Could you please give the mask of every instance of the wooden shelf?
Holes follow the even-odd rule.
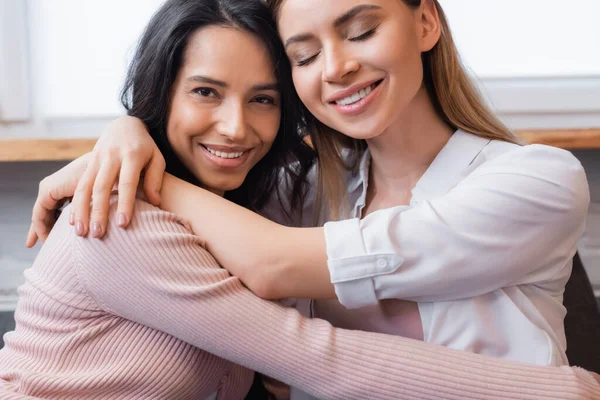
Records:
[[[600,128],[597,129],[546,130],[529,130],[517,131],[517,134],[529,143],[545,144],[566,149],[600,149]]]
[[[66,161],[74,159],[92,149],[97,139],[12,139],[10,140],[0,140],[0,162],[21,161]],[[517,131],[517,134],[530,143],[544,144],[567,149],[600,149],[600,128],[594,129],[548,130],[527,130]]]
[[[72,160],[87,152],[91,151],[97,139],[15,139],[13,140],[0,140],[0,162],[21,161],[65,161]]]

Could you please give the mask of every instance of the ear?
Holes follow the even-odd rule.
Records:
[[[423,0],[419,9],[419,39],[420,50],[423,52],[429,52],[438,42],[441,35],[441,25],[438,11],[435,0]]]

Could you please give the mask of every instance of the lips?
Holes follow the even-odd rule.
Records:
[[[200,144],[206,151],[215,156],[220,158],[227,159],[235,159],[239,158],[251,150],[251,148],[233,147],[213,145]]]
[[[247,148],[231,147],[200,144],[199,142],[198,146],[202,149],[202,153],[207,160],[214,166],[221,169],[223,168],[227,169],[238,168],[246,164],[255,148]]]
[[[354,103],[365,97],[381,83],[384,79],[372,80],[374,81],[364,82],[359,84],[353,85],[348,88],[338,92],[334,95],[330,97],[327,101],[331,104],[345,105]]]
[[[241,152],[224,152],[213,149],[207,146],[203,146],[207,151],[216,156],[222,158],[229,159],[233,159],[241,157],[244,153],[243,151]]]
[[[355,103],[364,98],[374,90],[377,86],[377,84],[373,84],[364,89],[362,89],[355,93],[349,96],[339,100],[335,101],[335,104],[342,105],[347,105]]]
[[[367,111],[381,92],[382,84],[383,80],[379,80],[374,82],[367,86],[361,85],[354,86],[355,91],[351,92],[348,90],[340,92],[346,94],[346,95],[329,103],[332,108],[345,117],[356,117]]]

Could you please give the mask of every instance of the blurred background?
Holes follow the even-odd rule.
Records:
[[[107,122],[123,113],[118,96],[128,62],[142,29],[163,0],[0,0],[0,335],[12,326],[12,311],[16,305],[17,288],[23,281],[23,270],[30,266],[40,246],[30,250],[23,247],[39,180],[61,167],[69,160],[89,150]],[[600,0],[440,0],[446,12],[463,58],[488,100],[505,122],[529,141],[547,143],[572,150],[587,170],[592,196],[587,232],[581,241],[579,250],[596,292],[600,297],[600,25],[596,22],[600,11]]]

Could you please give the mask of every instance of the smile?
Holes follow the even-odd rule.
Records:
[[[335,101],[335,104],[340,105],[350,105],[356,103],[369,95],[381,82],[381,80],[371,85],[366,88],[362,89],[351,95],[342,99]]]
[[[215,167],[221,169],[235,169],[245,165],[251,157],[251,155],[255,149],[254,147],[249,148],[243,147],[231,147],[216,145],[198,143],[206,160],[207,160]]]
[[[329,103],[337,112],[346,117],[355,117],[367,111],[381,92],[382,90],[384,79],[382,79],[371,84],[365,87],[364,85],[356,86],[353,88],[342,92],[338,95],[332,98]],[[351,93],[347,95],[346,93]]]
[[[202,145],[208,152],[218,157],[225,159],[234,159],[239,158],[246,152],[228,152],[218,151],[204,145]]]

